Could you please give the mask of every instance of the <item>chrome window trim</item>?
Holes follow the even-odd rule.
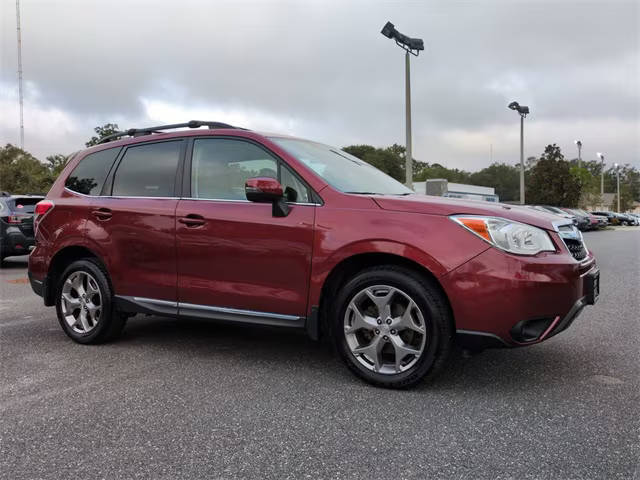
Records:
[[[180,200],[190,200],[205,201],[226,202],[249,203],[253,203],[258,204],[258,202],[252,202],[248,200],[240,199],[224,199],[210,198],[188,197],[181,197]],[[320,206],[322,205],[317,203],[299,202],[285,202],[290,205],[311,206]]]
[[[243,199],[226,199],[208,198],[186,197],[180,197],[174,196],[170,197],[162,196],[154,197],[156,196],[134,196],[100,195],[89,195],[74,191],[64,187],[67,192],[84,197],[91,198],[114,198],[137,199],[153,199],[176,200],[188,200],[207,201],[224,202],[247,203],[258,203]],[[318,203],[298,202],[285,202],[290,205],[309,206],[321,206],[323,205]]]
[[[78,195],[89,198],[115,198],[138,199],[150,199],[173,200],[177,200],[181,198],[176,196],[125,196],[103,195],[89,195],[78,192],[71,190],[64,186],[64,190],[73,194]]]

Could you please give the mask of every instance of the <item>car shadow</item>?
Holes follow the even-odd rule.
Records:
[[[25,270],[28,266],[28,256],[17,256],[15,257],[10,257],[6,258],[0,262],[0,268],[5,270],[14,269],[20,269]]]
[[[139,315],[129,320],[124,336],[116,343],[125,347],[132,344],[143,345],[182,357],[186,351],[191,356],[207,358],[213,355],[222,356],[226,362],[271,363],[275,368],[284,367],[289,375],[301,375],[301,381],[308,380],[310,373],[343,383],[359,383],[341,363],[331,346],[324,342],[314,342],[299,331],[259,326],[231,324],[206,320],[178,319],[159,317],[147,317]],[[423,382],[413,388],[412,392],[439,392],[445,394],[449,391],[471,390],[489,390],[495,393],[517,391],[522,389],[545,388],[566,382],[566,378],[573,378],[591,375],[588,364],[577,352],[570,353],[561,339],[552,339],[544,344],[524,348],[508,349],[489,349],[469,357],[459,346],[454,348],[444,368],[436,378],[429,382]]]

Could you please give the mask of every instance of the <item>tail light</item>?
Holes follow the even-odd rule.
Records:
[[[39,224],[46,214],[54,208],[54,203],[49,200],[42,200],[36,204],[34,211],[34,230],[36,231]]]
[[[7,223],[14,224],[20,224],[22,221],[21,217],[16,215],[12,215],[7,217]]]

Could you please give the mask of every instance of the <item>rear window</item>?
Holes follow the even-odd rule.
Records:
[[[103,187],[106,178],[121,148],[111,148],[87,155],[80,162],[70,174],[65,183],[65,187],[72,191],[86,195],[99,195]]]
[[[16,198],[8,201],[7,204],[9,209],[17,213],[21,213],[30,214],[34,213],[35,205],[44,198],[40,197],[35,198],[31,197],[27,197],[25,198]]]
[[[115,173],[113,185],[113,196],[121,196],[168,197],[174,196],[174,190],[182,140],[129,147],[126,151]]]

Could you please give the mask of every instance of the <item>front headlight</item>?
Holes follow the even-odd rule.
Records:
[[[556,251],[555,247],[548,234],[545,230],[529,225],[502,218],[494,217],[470,216],[452,216],[451,219],[468,230],[494,246],[508,252],[521,255],[533,255],[545,251]]]

